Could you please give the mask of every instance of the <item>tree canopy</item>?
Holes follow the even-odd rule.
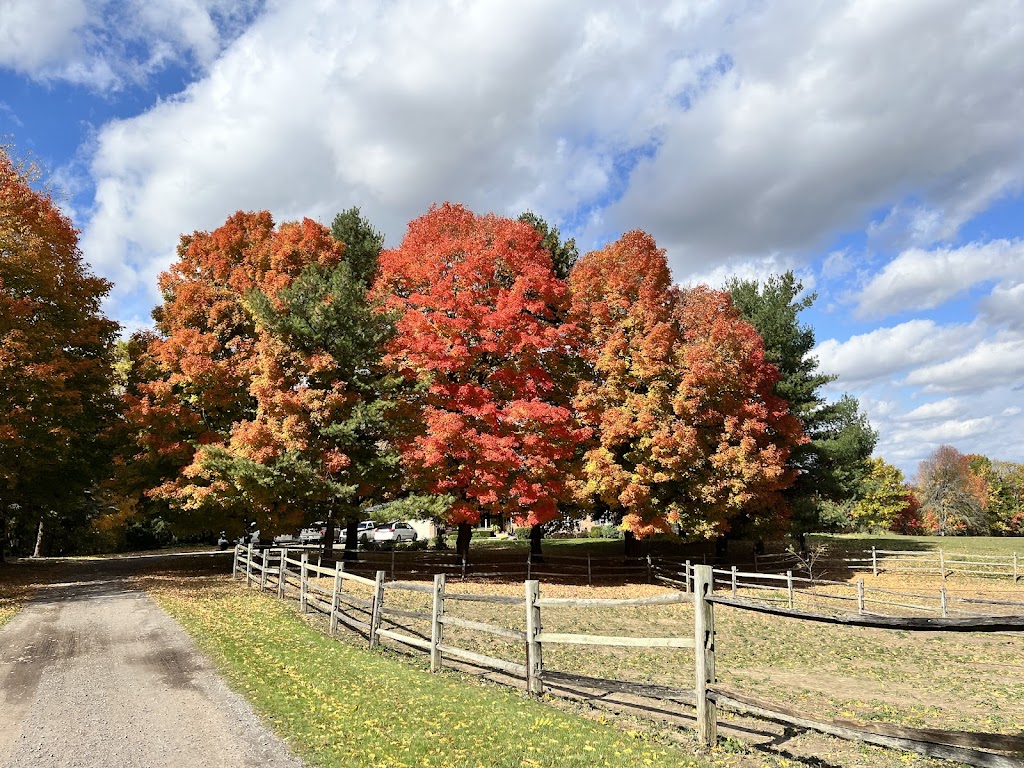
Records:
[[[112,284],[91,274],[80,256],[77,231],[49,194],[32,187],[39,175],[14,161],[5,147],[0,147],[0,382],[0,515],[5,518],[0,535],[5,541],[10,533],[19,549],[25,549],[29,532],[45,512],[78,508],[81,495],[97,481],[110,454],[104,435],[116,413],[113,372],[114,342],[118,325],[104,316],[100,307]]]

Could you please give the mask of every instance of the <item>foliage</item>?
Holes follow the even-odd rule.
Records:
[[[894,530],[899,522],[905,519],[912,495],[906,487],[902,471],[880,458],[876,457],[869,460],[870,469],[864,481],[861,496],[852,507],[852,516],[860,530],[869,531]]]
[[[927,530],[941,535],[971,533],[989,533],[990,526],[987,515],[988,500],[984,480],[971,471],[969,459],[950,445],[942,445],[920,463],[915,483],[922,506],[923,519]]]
[[[741,315],[754,325],[764,340],[765,358],[779,368],[780,377],[774,392],[789,403],[792,414],[801,420],[810,441],[794,449],[789,464],[798,471],[797,481],[784,493],[795,511],[794,526],[799,533],[818,528],[822,501],[840,502],[858,497],[861,482],[869,470],[868,462],[877,441],[877,435],[859,409],[858,401],[846,394],[834,404],[826,401],[820,389],[837,378],[819,371],[817,358],[811,354],[816,342],[813,328],[800,322],[799,314],[812,305],[817,295],[811,293],[799,298],[804,287],[790,271],[762,282],[735,278],[728,283],[727,289]]]
[[[560,238],[560,233],[557,227],[552,227],[542,218],[530,211],[520,214],[518,221],[529,225],[535,229],[541,237],[541,247],[549,252],[556,277],[563,280],[568,278],[579,257],[578,250],[574,239],[570,239],[563,242]]]
[[[400,247],[382,253],[374,292],[397,317],[395,335],[386,361],[415,388],[407,400],[421,427],[401,444],[403,461],[417,487],[430,494],[448,494],[455,498],[446,516],[449,523],[476,523],[483,510],[511,513],[521,524],[542,523],[558,515],[557,501],[564,493],[566,470],[577,442],[587,436],[576,425],[568,405],[567,370],[577,342],[572,327],[559,322],[566,303],[566,285],[553,274],[550,255],[541,246],[539,234],[529,225],[491,215],[477,216],[461,206],[446,204],[412,222]]]
[[[101,304],[110,289],[110,283],[91,274],[81,258],[77,231],[48,192],[32,188],[39,173],[12,160],[7,148],[0,146],[0,382],[0,523],[0,556],[6,539],[13,538],[16,550],[30,550],[38,522],[44,514],[51,525],[66,529],[83,525],[95,508],[82,503],[83,495],[101,476],[110,457],[105,431],[116,414],[113,362],[117,324],[102,315]]]
[[[634,230],[603,249],[584,255],[571,274],[572,303],[569,318],[585,332],[584,356],[591,374],[580,383],[574,403],[585,423],[593,428],[597,441],[586,454],[578,494],[596,499],[622,517],[624,526],[641,537],[679,524],[687,535],[716,536],[741,521],[755,529],[772,526],[787,514],[779,492],[793,481],[793,472],[785,467],[791,449],[804,439],[798,421],[789,414],[787,404],[770,391],[778,378],[774,367],[765,362],[761,340],[751,325],[739,319],[726,294],[699,287],[682,293],[673,288],[664,253],[648,234]]]
[[[377,271],[378,260],[384,243],[384,236],[374,229],[362,216],[359,207],[353,207],[336,215],[331,227],[331,234],[334,239],[345,245],[345,261],[349,266],[352,278],[368,286],[372,283]]]
[[[198,232],[181,237],[177,261],[159,277],[163,302],[154,312],[158,334],[146,339],[146,347],[140,356],[145,379],[127,392],[128,421],[137,450],[128,463],[139,461],[160,471],[162,481],[146,493],[167,503],[170,521],[178,532],[241,530],[259,511],[265,531],[298,526],[305,514],[298,501],[315,478],[292,453],[275,453],[280,446],[258,445],[264,437],[251,427],[261,406],[260,396],[277,373],[259,331],[248,297],[256,292],[275,297],[311,265],[328,270],[342,261],[343,249],[322,226],[308,219],[275,227],[269,212],[237,213],[212,232]],[[253,462],[236,474],[231,442],[245,445]],[[259,463],[258,458],[273,455],[281,460],[272,465]]]
[[[987,493],[987,506],[991,521],[993,532],[1000,535],[1015,536],[1024,535],[1024,464],[1005,461],[992,460],[985,456],[971,455],[968,459],[972,472],[984,481]]]

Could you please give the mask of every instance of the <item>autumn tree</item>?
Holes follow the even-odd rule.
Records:
[[[790,465],[796,472],[796,482],[783,494],[794,511],[794,527],[799,535],[819,527],[821,503],[827,501],[839,504],[856,501],[862,481],[870,470],[869,461],[878,437],[861,411],[857,400],[847,394],[832,403],[822,393],[822,388],[837,378],[833,375],[820,372],[817,358],[812,353],[815,343],[814,329],[800,321],[800,313],[811,307],[816,297],[813,293],[803,295],[803,286],[790,271],[763,281],[733,279],[725,286],[741,316],[753,325],[763,338],[766,360],[778,368],[780,376],[774,392],[790,404],[790,413],[801,421],[810,440],[792,451]]]
[[[80,523],[82,498],[102,472],[109,455],[103,432],[115,413],[112,366],[117,324],[102,315],[101,304],[111,284],[91,274],[80,253],[77,231],[48,193],[32,187],[39,174],[13,161],[7,149],[0,146],[0,382],[0,543],[0,559],[9,538],[21,552],[27,549],[33,533],[41,535],[45,516],[59,527]]]
[[[969,455],[968,460],[971,471],[985,483],[988,510],[992,526],[992,532],[997,535],[1015,536],[1024,535],[1024,464],[998,460],[993,460],[981,455]]]
[[[583,355],[591,367],[590,374],[580,385],[574,402],[585,423],[595,431],[596,444],[586,453],[579,492],[598,499],[620,517],[628,531],[640,537],[678,525],[689,536],[711,538],[741,523],[757,530],[775,527],[786,515],[780,492],[793,481],[794,472],[786,466],[791,450],[804,439],[799,423],[789,412],[788,404],[771,391],[779,375],[765,360],[761,339],[751,325],[741,320],[726,294],[701,287],[683,291],[674,290],[664,253],[648,234],[634,230],[607,247],[583,256],[571,273],[572,305],[569,318],[584,330]]]
[[[987,514],[988,501],[984,481],[971,470],[969,459],[952,446],[942,445],[920,463],[915,483],[926,521],[933,530],[940,535],[963,533],[988,534],[990,525]]]
[[[159,277],[163,302],[154,312],[157,335],[149,341],[146,352],[149,379],[129,395],[128,419],[136,441],[138,459],[178,469],[147,493],[167,502],[176,530],[191,532],[237,530],[256,520],[263,531],[294,527],[302,522],[307,512],[297,496],[303,488],[301,478],[286,473],[280,466],[257,482],[237,486],[220,473],[223,448],[231,442],[234,426],[253,422],[259,405],[254,387],[267,376],[258,345],[257,321],[246,298],[256,291],[272,296],[288,288],[299,274],[310,265],[330,268],[341,261],[343,249],[324,227],[308,219],[275,227],[269,212],[236,213],[213,232],[198,232],[181,237],[177,261]]]
[[[467,555],[472,527],[485,511],[510,513],[520,524],[535,525],[556,517],[558,499],[565,494],[565,473],[576,443],[587,434],[578,428],[569,407],[570,388],[564,381],[569,359],[577,345],[573,327],[558,321],[566,301],[566,284],[554,275],[551,257],[541,244],[541,235],[528,224],[491,215],[478,216],[463,207],[445,203],[412,222],[399,248],[383,251],[374,292],[398,318],[386,362],[418,389],[412,402],[422,426],[402,444],[403,463],[424,493],[449,494],[454,500],[446,515],[447,522],[458,526],[457,553]]]
[[[911,494],[906,485],[902,471],[879,457],[874,457],[869,460],[870,470],[864,479],[859,499],[852,506],[851,515],[859,529],[873,532],[894,530],[906,519],[908,507],[912,506]]]

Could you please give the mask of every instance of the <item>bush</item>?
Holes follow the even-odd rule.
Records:
[[[530,538],[531,526],[516,526],[513,530],[513,535],[515,539],[520,540],[527,540]]]
[[[490,528],[484,529],[473,529],[472,534],[472,539],[483,538],[489,538],[494,536],[494,529]]]

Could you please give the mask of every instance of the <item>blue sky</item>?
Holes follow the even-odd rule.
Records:
[[[337,212],[356,204],[395,246],[409,221],[440,200],[511,215],[532,208],[590,250],[634,227],[647,230],[666,248],[678,282],[720,284],[731,275],[760,278],[792,268],[819,298],[803,318],[816,329],[820,367],[839,376],[830,394],[854,394],[880,434],[878,453],[910,474],[941,443],[1003,460],[1024,461],[1024,3],[1017,0],[852,0],[759,2],[480,1],[298,4],[275,0],[0,0],[0,135],[47,167],[81,233],[82,251],[95,271],[115,282],[106,310],[129,330],[148,325],[158,275],[172,260],[180,234],[214,228],[236,209],[269,209],[279,221],[308,216],[328,224]]]

